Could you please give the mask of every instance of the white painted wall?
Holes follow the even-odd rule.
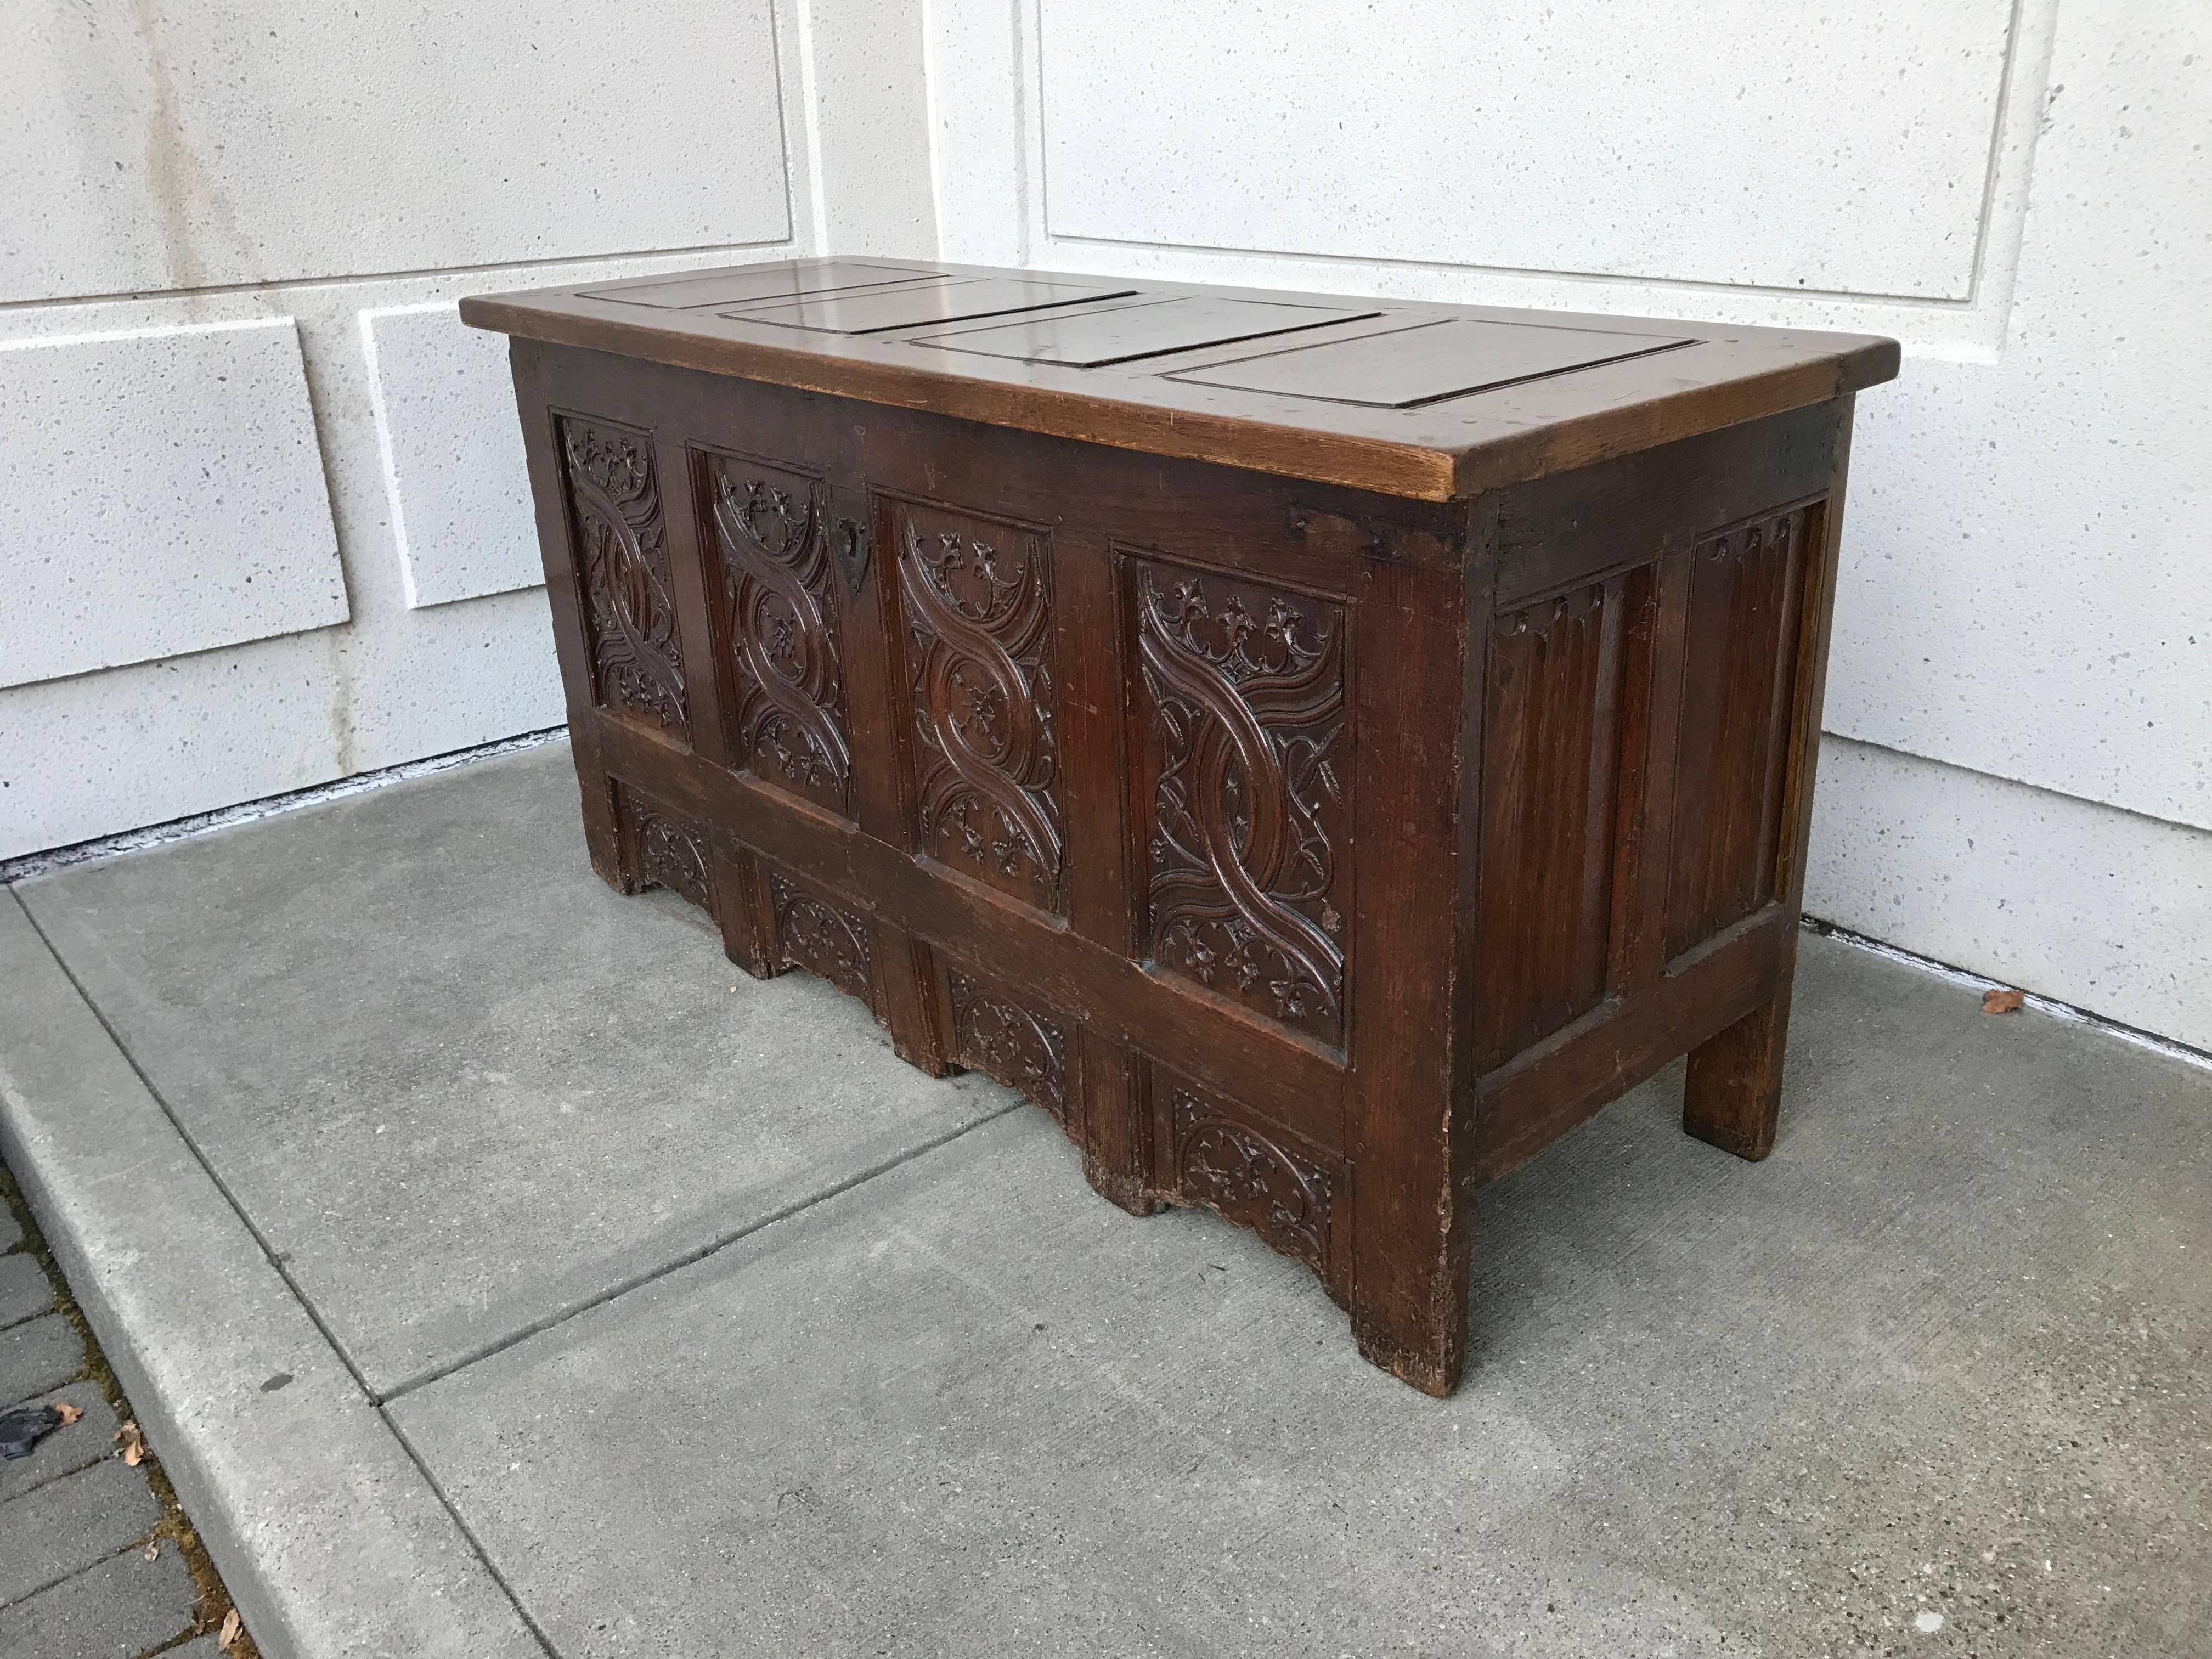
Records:
[[[916,0],[644,0],[614,9],[586,1],[389,0],[285,9],[222,0],[21,0],[0,9],[0,431],[10,483],[0,495],[0,858],[83,840],[559,723],[563,718],[501,342],[459,325],[460,295],[818,251],[825,236],[892,254],[935,252]]]
[[[1382,0],[1347,9],[1324,0],[931,0],[928,48],[939,216],[948,257],[1085,270],[1696,319],[1862,329],[1905,342],[1903,377],[1862,398],[1808,908],[1842,925],[2203,1047],[2212,1035],[2212,8],[2098,0],[1877,0],[1821,9],[1709,0],[1632,8],[1598,0]]]
[[[1603,0],[1379,0],[1351,10],[1322,0],[665,0],[626,8],[385,1],[278,19],[221,0],[27,1],[0,17],[0,410],[16,485],[0,527],[0,857],[191,812],[556,722],[561,714],[497,347],[453,322],[461,293],[830,249],[1686,319],[1864,329],[1905,342],[1904,377],[1863,398],[1808,907],[1834,921],[2188,1042],[2212,1047],[2212,9],[2102,0],[1886,0],[1812,9],[1723,0],[1628,9]],[[299,463],[302,432],[320,454],[321,510]],[[230,399],[235,420],[180,418]]]

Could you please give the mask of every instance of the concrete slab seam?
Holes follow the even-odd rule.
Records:
[[[377,1637],[368,1630],[333,1637],[326,1610],[313,1604],[332,1584],[278,1583],[249,1540],[295,1557],[285,1529],[298,1523],[297,1515],[266,1513],[267,1502],[236,1490],[234,1458],[185,1426],[209,1414],[204,1411],[179,1412],[149,1370],[141,1347],[143,1311],[133,1311],[102,1267],[103,1249],[129,1267],[143,1258],[128,1243],[79,1234],[83,1192],[72,1198],[66,1188],[67,1170],[39,1139],[38,1102],[0,1067],[0,1139],[22,1190],[111,1362],[152,1432],[149,1436],[264,1651],[275,1659],[295,1651],[352,1655]],[[306,1323],[299,1339],[319,1341],[357,1401],[369,1411],[392,1451],[405,1461],[383,1476],[362,1464],[360,1445],[347,1452],[355,1479],[380,1499],[361,1548],[386,1564],[394,1547],[422,1574],[433,1621],[441,1621],[451,1636],[478,1644],[465,1651],[520,1652],[515,1643],[494,1635],[500,1608],[512,1621],[513,1638],[551,1659],[555,1653],[402,1438],[366,1395],[359,1373],[193,1142],[16,895],[9,891],[22,927],[21,946],[43,952],[58,981],[96,1027],[112,1054],[155,1109],[146,1126],[157,1136],[165,1129],[185,1160],[170,1154],[172,1170],[191,1170],[210,1183],[199,1222],[213,1227],[232,1226],[283,1291],[276,1305],[290,1307]],[[465,1564],[450,1554],[441,1584],[436,1559],[420,1555],[439,1547],[421,1528],[434,1513],[469,1553]],[[133,1171],[149,1170],[163,1161],[158,1148],[134,1154]],[[465,1596],[465,1574],[471,1569],[492,1587],[475,1598]],[[302,1620],[325,1638],[305,1649],[295,1646]],[[410,1500],[398,1471],[404,1467],[419,1484],[420,1498]],[[411,1616],[407,1609],[385,1610],[401,1624]],[[460,1634],[469,1621],[475,1626],[473,1638]]]
[[[146,1543],[157,1535],[158,1528],[149,1530],[112,1549],[80,1564],[59,1571],[54,1576],[34,1583],[20,1594],[10,1597],[4,1606],[19,1607],[33,1600],[40,1595],[120,1556],[136,1551],[143,1551]]]
[[[58,968],[175,1133],[222,1198],[267,1262],[366,1397],[370,1393],[358,1365],[291,1275],[279,1255],[246,1212],[201,1147],[124,1042],[18,894],[10,887],[9,895]]]
[[[517,1617],[550,1659],[565,1659],[526,1604],[474,1529],[410,1440],[380,1401],[374,1406],[375,1414],[412,1464],[419,1477],[452,1519],[478,1564],[512,1605]]]
[[[636,1273],[568,1308],[535,1321],[457,1359],[406,1379],[380,1395],[369,1395],[380,1410],[392,1402],[596,1310],[627,1294],[703,1261],[776,1224],[786,1221],[1002,1118],[1024,1109],[1029,1103],[1018,1099],[1005,1107],[938,1135],[813,1191],[654,1268]]]

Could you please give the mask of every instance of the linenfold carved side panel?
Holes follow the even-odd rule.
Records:
[[[946,975],[953,1018],[952,1057],[960,1063],[979,1071],[1045,1109],[1065,1127],[1072,1127],[1067,1071],[1068,1046],[1064,1025],[955,968]]]
[[[1486,672],[1481,845],[1476,947],[1486,958],[1517,964],[1511,976],[1485,984],[1475,1006],[1477,1066],[1492,1066],[1596,1006],[1606,988],[1625,725],[1623,713],[1632,654],[1649,652],[1655,569],[1649,565],[1502,611],[1491,621]]]
[[[658,476],[649,433],[608,422],[565,415],[558,419],[561,456],[568,494],[595,701],[609,709],[634,714],[689,741],[689,708]]]
[[[1161,1129],[1168,1143],[1167,1175],[1170,1191],[1182,1201],[1209,1207],[1231,1221],[1253,1229],[1274,1249],[1307,1262],[1331,1280],[1330,1223],[1337,1180],[1321,1155],[1303,1148],[1288,1132],[1262,1127],[1206,1090],[1155,1064],[1152,1069],[1154,1088],[1165,1101]]]
[[[1668,946],[1672,957],[1773,898],[1781,830],[1788,720],[1793,701],[1808,535],[1823,509],[1815,503],[1735,524],[1704,538],[1692,550],[1669,890]]]
[[[1133,559],[1128,564],[1146,702],[1139,807],[1150,820],[1146,943],[1153,961],[1280,1022],[1332,1043],[1340,1042],[1349,888],[1345,620],[1342,606],[1213,574]]]
[[[905,623],[915,761],[915,836],[920,851],[1043,909],[1058,910],[1062,904],[1063,827],[1058,797],[1048,551],[1042,534],[1020,526],[915,502],[888,501]]]
[[[850,744],[842,661],[840,612],[834,592],[819,481],[763,461],[715,452],[694,452],[697,486],[702,491],[719,579],[709,584],[720,604],[719,646],[729,679],[728,738],[738,765],[755,777],[849,817]]]
[[[708,836],[702,826],[630,787],[618,782],[612,784],[624,863],[637,885],[665,887],[710,913],[713,909]]]
[[[782,964],[803,968],[873,1006],[870,932],[866,920],[823,899],[773,870],[768,873],[777,957]]]

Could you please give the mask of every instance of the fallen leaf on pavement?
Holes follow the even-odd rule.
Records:
[[[142,1433],[134,1421],[125,1421],[114,1437],[121,1444],[123,1459],[127,1466],[137,1467],[143,1461],[147,1453]]]
[[[234,1607],[227,1614],[221,1626],[218,1637],[218,1649],[227,1650],[235,1644],[243,1632],[242,1620],[239,1611]]]
[[[1981,1006],[1985,1013],[2004,1014],[2019,1012],[2023,1006],[2024,994],[2017,989],[1993,989],[1984,994]]]
[[[52,1407],[59,1419],[59,1426],[65,1427],[76,1422],[83,1416],[82,1409],[66,1401],[56,1401]]]

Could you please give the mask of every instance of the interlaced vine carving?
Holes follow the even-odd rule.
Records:
[[[1337,753],[1344,732],[1343,614],[1337,607],[1253,588],[1216,575],[1138,568],[1139,659],[1151,702],[1156,758],[1150,880],[1150,942],[1154,960],[1286,1024],[1333,1042],[1340,1036],[1344,957],[1337,854],[1346,825],[1346,790]]]
[[[1049,666],[1050,610],[1043,550],[1031,532],[933,514],[949,528],[925,527],[911,511],[901,525],[900,584],[908,629],[914,720],[918,744],[917,823],[920,845],[931,854],[1044,908],[1058,905],[1062,862],[1061,819],[1054,792],[1054,690]]]
[[[734,694],[731,743],[745,769],[837,811],[849,811],[850,752],[830,558],[815,489],[809,480],[731,457],[707,457]]]
[[[1177,1190],[1183,1198],[1213,1209],[1229,1219],[1254,1229],[1274,1249],[1320,1268],[1324,1265],[1331,1188],[1328,1176],[1319,1165],[1253,1128],[1223,1114],[1188,1091],[1176,1088],[1171,1096]]]
[[[785,963],[805,969],[872,1005],[869,933],[866,921],[814,896],[779,873],[770,872],[768,877],[781,957]]]
[[[567,417],[560,422],[562,447],[578,541],[577,564],[583,590],[595,692],[601,705],[636,710],[662,727],[688,738],[688,705],[659,493],[648,434],[626,428]]]
[[[1065,1072],[1066,1038],[1062,1028],[951,969],[947,974],[954,1018],[955,1057],[1043,1107],[1065,1125],[1068,1118]]]
[[[632,851],[636,878],[641,884],[665,887],[702,908],[713,911],[706,836],[697,824],[626,787],[617,786],[617,801]]]

